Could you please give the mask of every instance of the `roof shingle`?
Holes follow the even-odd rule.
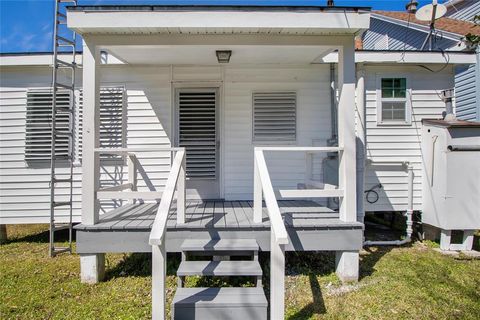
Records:
[[[465,21],[444,17],[436,20],[435,27],[438,30],[454,33],[463,36],[469,33],[476,35],[480,35],[480,27],[471,22]],[[403,21],[409,21],[413,24],[417,24],[426,26],[430,26],[430,22],[426,21],[421,21],[416,19],[414,14],[410,14],[406,12],[394,11],[372,11],[375,13],[387,17]]]

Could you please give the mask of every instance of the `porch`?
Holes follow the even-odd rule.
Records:
[[[256,239],[262,251],[270,251],[270,221],[265,207],[262,213],[262,222],[256,223],[253,219],[253,201],[245,201],[202,200],[186,202],[185,223],[181,224],[177,223],[177,206],[173,205],[167,219],[166,248],[167,252],[180,252],[180,246],[185,239],[205,239],[210,238],[233,239],[242,239],[251,238]],[[323,206],[313,201],[305,200],[280,200],[278,203],[290,240],[285,249],[289,251],[358,250],[362,248],[363,224],[356,222],[347,222],[340,220],[338,212]],[[77,253],[128,252],[152,252],[148,240],[158,208],[158,203],[136,203],[123,206],[115,209],[101,216],[96,224],[90,225],[81,224],[76,226],[77,242]]]
[[[359,251],[362,245],[363,225],[357,221],[356,190],[355,113],[355,62],[354,36],[369,26],[369,12],[355,8],[252,8],[224,7],[210,8],[141,8],[122,7],[106,10],[96,7],[71,9],[68,14],[70,27],[84,36],[83,71],[84,126],[83,131],[82,225],[77,227],[77,250],[80,255],[82,281],[92,283],[101,280],[104,263],[104,252],[152,252],[152,314],[154,319],[165,319],[167,251],[182,252],[182,264],[177,271],[178,276],[194,275],[261,276],[263,272],[258,263],[258,250],[270,250],[270,319],[284,319],[285,250],[331,250],[336,252],[337,273],[344,282],[358,280]],[[136,147],[129,141],[120,148],[107,148],[99,143],[100,129],[99,92],[108,68],[102,66],[101,52],[109,52],[124,63],[126,80],[135,76],[133,65],[170,66],[159,82],[144,79],[133,88],[144,91],[157,90],[164,83],[164,91],[158,93],[165,99],[154,110],[163,131],[163,147],[157,142]],[[219,300],[210,295],[203,300],[209,318],[245,319],[245,315],[259,306],[262,320],[267,316],[266,304],[256,305],[256,296],[238,287],[251,300],[238,302],[239,312],[233,311],[223,303],[231,298],[219,293]],[[128,179],[109,187],[102,184],[100,156],[106,153],[121,156],[128,165]],[[248,250],[251,261],[210,261],[214,268],[206,268],[204,263],[188,260],[189,255],[203,253],[214,257],[235,255]],[[332,153],[338,159],[337,182],[327,184],[317,165]],[[158,186],[147,183],[148,170],[144,170],[140,161],[150,153],[150,167],[156,171],[160,165],[169,167]],[[331,88],[324,57],[334,51],[338,51],[337,88]],[[101,200],[128,200],[127,204],[101,215]],[[196,311],[198,304],[173,303],[178,313]],[[182,300],[198,297],[197,293],[180,287],[175,296]],[[176,66],[195,66],[194,77],[176,73]],[[336,198],[338,210],[331,210],[319,204]],[[300,65],[306,73],[292,74],[291,65]],[[328,143],[327,131],[334,131],[335,143]],[[138,128],[142,123],[131,123],[140,131],[150,133],[148,127]],[[269,65],[274,72],[261,72],[258,67]],[[257,281],[258,293],[264,297],[261,281]],[[283,75],[278,73],[279,66],[288,66]],[[137,172],[141,174],[144,185],[138,185]],[[215,78],[207,71],[217,69]],[[228,53],[227,59],[220,59],[221,53]],[[336,117],[337,127],[329,122]],[[203,200],[193,202],[192,196]],[[231,316],[221,316],[227,310]],[[161,161],[154,162],[163,154]]]

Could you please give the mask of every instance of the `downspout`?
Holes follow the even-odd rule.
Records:
[[[330,138],[327,142],[329,146],[335,146],[338,144],[337,133],[337,97],[335,75],[335,64],[330,62],[330,97],[331,103],[330,101],[331,110],[330,115],[331,113],[331,123],[332,125],[331,130],[331,134]]]
[[[357,77],[356,100],[356,112],[357,116],[356,127],[356,165],[357,169],[356,174],[357,184],[356,188],[357,204],[357,221],[363,223],[365,214],[364,201],[364,192],[365,170],[366,148],[366,113],[365,94],[366,96],[365,87],[365,72],[363,64],[357,64]]]
[[[365,241],[363,246],[400,246],[408,243],[412,241],[411,237],[413,232],[413,185],[414,177],[413,166],[409,163],[407,164],[408,178],[408,198],[407,209],[405,213],[406,219],[406,232],[405,239],[401,240],[385,241]]]
[[[476,52],[476,58],[475,77],[476,97],[476,120],[480,122],[480,45],[477,45]]]

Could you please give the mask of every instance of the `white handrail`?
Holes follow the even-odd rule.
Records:
[[[176,190],[177,188],[177,223],[185,223],[185,168],[186,164],[184,148],[180,148],[175,155],[167,181],[161,199],[149,238],[149,243],[152,247],[152,319],[157,320],[165,320],[166,292],[166,259],[165,238],[168,216]]]
[[[267,208],[268,213],[271,224],[271,228],[275,235],[276,243],[283,244],[288,244],[288,235],[283,221],[281,215],[270,178],[268,170],[262,150],[255,149],[255,159],[257,166],[258,178],[260,178],[263,194]],[[257,223],[261,222],[261,210],[259,213],[258,211],[254,214],[257,218],[255,222]]]
[[[254,202],[254,222],[259,223],[262,219],[262,192],[265,199],[266,205],[271,227],[270,238],[270,304],[271,308],[270,313],[270,319],[275,320],[280,319],[284,319],[285,307],[285,247],[289,242],[288,236],[275,195],[268,171],[262,148],[255,148],[255,176],[254,191],[255,195]]]
[[[294,152],[298,152],[317,153],[334,152],[338,152],[343,151],[343,148],[339,147],[256,147],[255,150],[258,151],[275,151]]]
[[[95,147],[94,152],[104,154],[125,154],[135,152],[151,152],[174,151],[176,152],[184,150],[184,148],[178,147],[165,147],[163,148],[96,148]]]
[[[152,228],[149,238],[150,245],[159,245],[162,243],[166,227],[168,215],[174,197],[175,191],[184,162],[185,154],[185,150],[183,149],[177,152],[174,159],[161,199],[154,222]],[[179,211],[177,214],[181,214]]]

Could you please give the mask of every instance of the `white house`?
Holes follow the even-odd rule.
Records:
[[[366,8],[320,7],[82,6],[68,8],[68,27],[84,37],[83,54],[75,56],[82,69],[75,76],[76,110],[71,116],[61,115],[55,121],[65,131],[73,118],[73,222],[81,222],[76,228],[83,282],[96,282],[102,279],[105,252],[153,252],[153,316],[159,319],[164,318],[166,252],[196,253],[206,251],[226,255],[251,252],[252,261],[213,261],[206,264],[183,260],[177,275],[230,275],[258,277],[257,288],[178,288],[174,302],[174,317],[217,317],[230,308],[237,318],[266,318],[267,303],[261,285],[261,274],[257,259],[259,250],[271,251],[270,319],[284,318],[284,250],[336,251],[337,272],[342,280],[358,279],[359,252],[363,243],[363,211],[409,211],[422,209],[420,135],[422,118],[440,118],[446,107],[438,92],[454,86],[454,66],[475,63],[475,54],[451,52],[447,66],[441,52],[381,52],[355,51],[354,38],[369,28],[371,12]],[[0,128],[1,201],[0,224],[50,222],[51,92],[52,55],[1,55]],[[70,202],[70,181],[59,180],[69,175],[69,161],[65,161],[56,168],[55,203]],[[54,153],[65,156],[70,141],[56,136]],[[364,192],[380,182],[383,186],[374,202],[365,201]],[[55,222],[69,222],[69,210],[57,206]],[[59,89],[56,95],[57,104],[67,110],[69,96]],[[68,81],[68,72],[61,71],[59,83]],[[426,72],[425,68],[442,69],[434,74]]]

